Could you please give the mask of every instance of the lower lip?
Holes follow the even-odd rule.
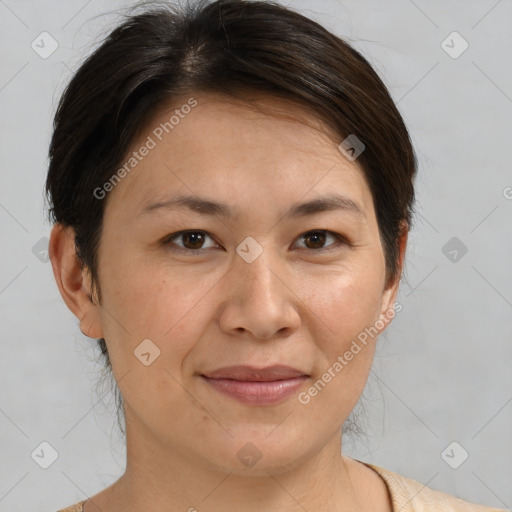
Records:
[[[263,382],[245,381],[240,381],[229,379],[213,379],[203,376],[202,377],[205,381],[217,390],[233,397],[243,403],[256,405],[275,404],[294,394],[308,377],[302,376],[283,380]]]

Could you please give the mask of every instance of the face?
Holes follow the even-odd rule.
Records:
[[[102,300],[100,308],[87,300],[72,303],[85,335],[106,338],[113,370],[125,403],[128,442],[136,438],[200,464],[235,472],[281,470],[317,453],[339,432],[365,387],[378,336],[392,317],[397,284],[385,289],[385,263],[371,194],[359,164],[344,157],[319,121],[285,101],[261,97],[254,101],[266,111],[252,110],[243,102],[203,92],[184,97],[159,112],[132,147],[138,156],[125,169],[130,169],[102,200],[107,201],[98,256]],[[259,368],[283,364],[298,370],[303,377],[287,380],[288,394],[276,394],[277,385],[248,384],[237,396],[220,390],[221,384],[203,378],[218,368],[244,364]],[[166,131],[163,127],[177,108],[179,121]],[[198,102],[193,108],[181,108],[191,96]],[[251,468],[246,455],[262,458]],[[194,199],[175,202],[184,196]]]

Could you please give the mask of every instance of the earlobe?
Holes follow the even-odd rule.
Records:
[[[52,228],[49,245],[49,255],[55,279],[61,295],[64,301],[73,314],[80,320],[80,329],[83,334],[92,338],[104,338],[101,324],[101,318],[98,306],[91,301],[92,293],[90,286],[90,274],[88,269],[81,270],[75,247],[75,233],[73,228],[57,223]]]

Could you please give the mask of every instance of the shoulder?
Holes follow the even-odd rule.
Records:
[[[83,506],[86,500],[84,500],[75,504],[59,510],[56,512],[82,512],[83,510]]]
[[[391,498],[394,511],[409,512],[424,512],[434,510],[438,512],[505,512],[505,509],[500,509],[472,503],[466,501],[443,492],[434,490],[417,481],[403,476],[399,474],[369,463],[364,462],[362,463],[376,471],[383,479],[387,485]]]

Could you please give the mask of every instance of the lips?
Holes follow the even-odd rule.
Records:
[[[212,379],[229,379],[250,382],[265,382],[292,379],[298,377],[309,376],[304,372],[286,365],[275,365],[262,368],[258,368],[247,365],[240,365],[221,368],[204,374],[205,377]]]
[[[216,391],[229,396],[247,405],[263,406],[276,404],[295,394],[310,376],[301,371],[285,365],[276,365],[263,368],[257,368],[250,366],[233,366],[223,368],[201,375],[205,382]]]

